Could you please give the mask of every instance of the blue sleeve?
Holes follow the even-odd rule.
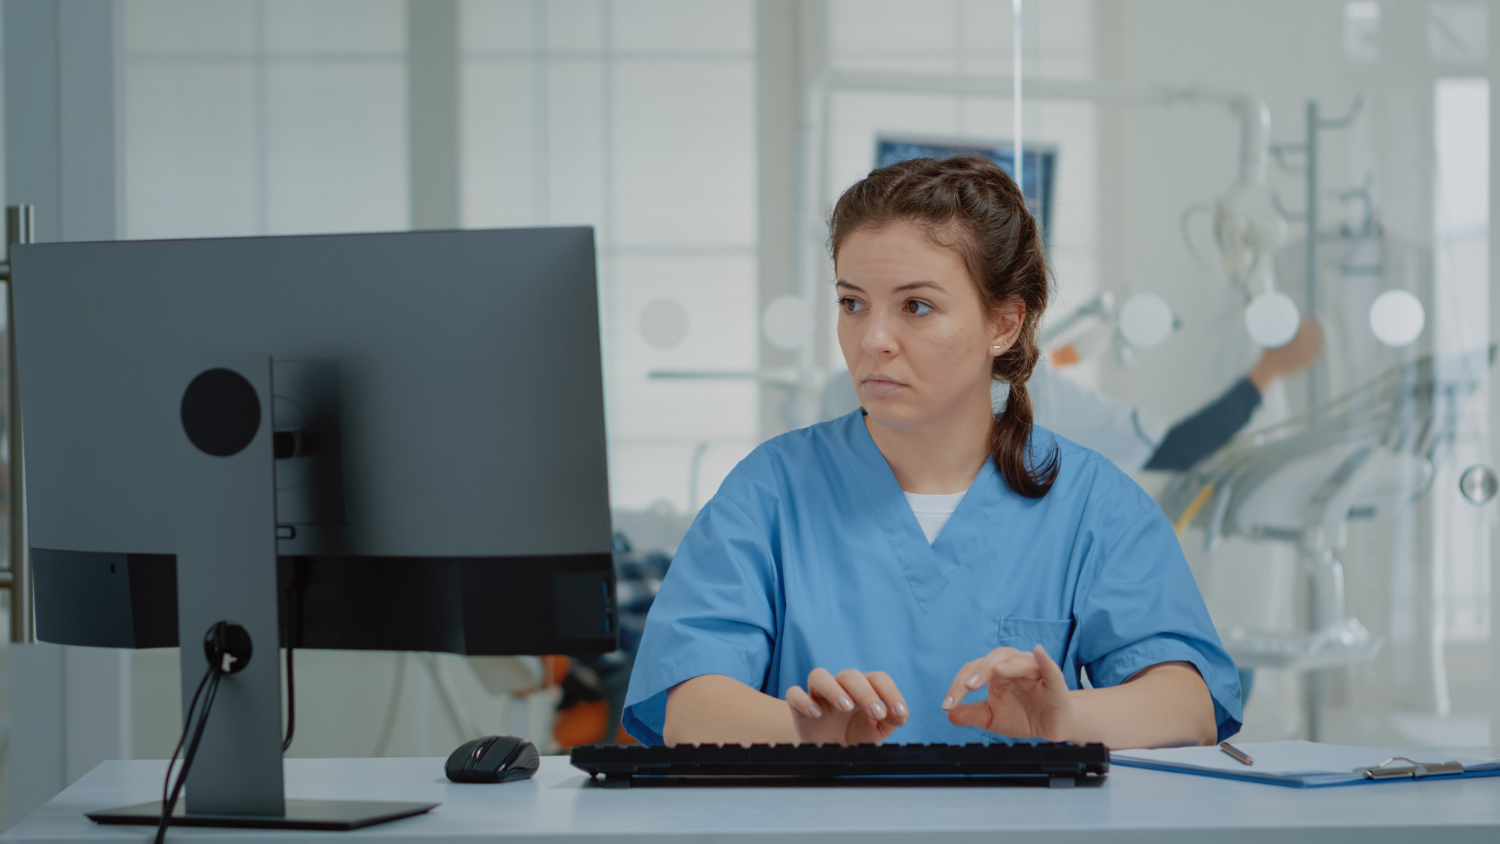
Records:
[[[683,540],[649,612],[639,651],[635,660],[622,717],[624,730],[646,745],[662,745],[667,693],[676,685],[699,675],[716,674],[732,677],[755,689],[763,689],[769,669],[776,626],[774,597],[777,593],[774,559],[764,520],[757,520],[722,491],[703,507]]]
[[[1085,666],[1094,687],[1117,686],[1148,666],[1180,660],[1194,665],[1212,695],[1219,741],[1236,734],[1242,725],[1241,693],[1236,667],[1223,647],[1173,531],[1159,508],[1149,501],[1140,515],[1123,522],[1114,535],[1103,537],[1098,564],[1081,605],[1075,611],[1078,627],[1078,662]]]
[[[1262,400],[1261,393],[1249,376],[1240,379],[1222,396],[1171,428],[1143,468],[1150,470],[1184,471],[1223,446],[1247,424]]]

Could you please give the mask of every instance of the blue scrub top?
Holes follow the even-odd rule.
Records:
[[[647,745],[662,744],[667,691],[692,677],[720,673],[782,700],[791,685],[803,686],[813,668],[888,672],[901,691],[912,714],[888,741],[904,743],[965,743],[1007,740],[976,727],[952,726],[940,704],[961,665],[1004,645],[1027,651],[1040,643],[1060,666],[1071,688],[1079,688],[1082,669],[1094,687],[1114,686],[1153,664],[1180,660],[1197,666],[1213,698],[1220,741],[1241,727],[1241,694],[1235,666],[1223,648],[1175,536],[1161,509],[1135,482],[1096,452],[1034,426],[1032,460],[1059,449],[1060,469],[1050,493],[1038,500],[1014,493],[989,459],[934,542],[929,545],[886,459],[869,435],[860,410],[842,418],[785,434],[758,447],[729,474],[685,536],[649,613],[622,714],[625,730]]]

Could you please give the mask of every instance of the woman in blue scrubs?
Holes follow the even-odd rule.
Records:
[[[863,407],[845,417],[779,436],[756,449],[729,474],[687,533],[651,609],[626,698],[623,726],[642,743],[983,742],[1029,737],[1123,748],[1213,743],[1237,732],[1241,717],[1239,684],[1164,514],[1136,484],[1100,455],[1034,425],[1025,385],[1039,356],[1034,337],[1049,293],[1042,241],[1018,187],[1003,170],[979,158],[908,161],[876,170],[841,196],[830,219],[840,344]],[[997,417],[990,404],[992,379],[1011,385],[1006,407]]]

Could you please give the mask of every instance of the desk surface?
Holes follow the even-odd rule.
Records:
[[[1103,787],[1068,789],[969,787],[642,788],[607,789],[594,785],[562,757],[545,757],[535,779],[502,785],[457,785],[445,780],[442,759],[293,759],[286,761],[287,794],[300,798],[432,801],[444,804],[427,815],[347,833],[279,832],[172,828],[169,843],[211,840],[302,842],[358,841],[405,842],[513,840],[642,842],[668,840],[780,841],[839,840],[869,844],[934,840],[1084,842],[1213,842],[1452,844],[1500,841],[1500,777],[1441,781],[1409,781],[1314,789],[1298,789],[1114,766]],[[150,841],[146,827],[95,826],[81,813],[159,798],[164,761],[113,761],[102,764],[0,838],[6,844]],[[1447,749],[1452,755],[1488,756],[1496,749]]]

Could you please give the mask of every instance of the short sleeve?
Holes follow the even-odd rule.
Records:
[[[1214,703],[1218,741],[1234,735],[1242,725],[1241,691],[1236,667],[1223,647],[1173,531],[1158,507],[1148,502],[1141,515],[1122,524],[1116,535],[1102,537],[1099,561],[1077,614],[1078,663],[1085,666],[1094,687],[1117,686],[1145,668],[1165,662],[1182,661],[1193,665],[1205,681]]]
[[[762,689],[769,670],[774,639],[776,582],[774,562],[765,519],[757,520],[721,490],[702,510],[684,538],[648,614],[641,645],[634,664],[621,722],[627,733],[648,745],[662,745],[667,693],[678,684],[699,675],[719,674],[737,679],[754,689]]]

